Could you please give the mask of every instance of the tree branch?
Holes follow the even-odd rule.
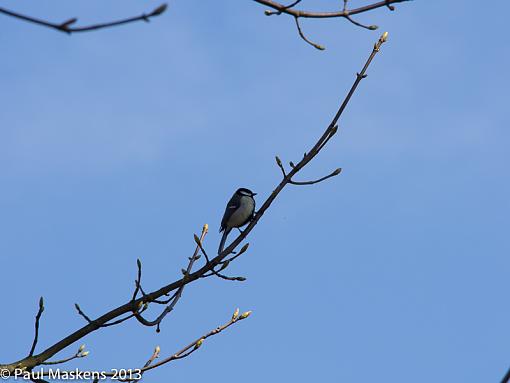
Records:
[[[197,241],[197,245],[195,249],[194,254],[189,258],[189,262],[186,270],[182,270],[184,275],[181,286],[178,288],[176,293],[172,299],[170,303],[156,319],[152,321],[148,321],[135,311],[133,313],[136,319],[142,324],[149,327],[156,326],[156,331],[160,333],[160,325],[165,316],[169,314],[173,309],[177,303],[180,299],[186,283],[185,283],[192,269],[194,263],[199,257],[199,252],[202,247],[202,243],[208,231],[208,225],[204,224],[202,231],[200,239],[195,235]],[[139,265],[139,271],[140,269],[140,263]],[[140,277],[140,270],[139,275]]]
[[[180,296],[185,285],[197,280],[223,262],[227,256],[233,253],[236,248],[251,232],[268,209],[286,186],[292,183],[292,178],[312,160],[316,157],[336,131],[336,126],[339,119],[362,79],[366,78],[366,71],[380,48],[387,38],[387,33],[384,33],[374,45],[373,49],[342,103],[328,126],[322,135],[313,146],[280,182],[262,205],[244,231],[227,247],[219,254],[196,271],[191,273],[191,262],[184,277],[149,294],[144,294],[141,298],[131,299],[126,303],[108,312],[57,342],[36,356],[32,355],[10,364],[0,364],[0,370],[6,370],[10,372],[17,368],[31,369],[46,361],[54,355],[78,340],[99,329],[103,325],[125,314],[136,313],[139,306],[157,299],[177,289],[176,298]],[[196,259],[200,247],[198,243],[192,259]]]
[[[272,10],[266,10],[264,14],[268,16],[286,14],[294,17],[298,33],[302,40],[319,50],[325,50],[324,46],[316,43],[307,38],[303,32],[298,18],[344,18],[356,26],[370,30],[374,30],[378,29],[378,25],[365,25],[353,19],[352,16],[358,14],[363,13],[382,7],[386,7],[392,11],[395,9],[391,4],[404,2],[412,0],[384,0],[361,7],[352,9],[347,9],[348,0],[343,0],[343,9],[335,12],[315,12],[295,9],[294,7],[302,1],[295,1],[289,5],[284,5],[278,2],[271,0],[254,0],[255,2],[272,8]]]
[[[286,6],[273,0],[252,0],[258,3],[269,7],[275,10],[275,11],[268,10],[264,13],[268,16],[275,15],[279,15],[283,13],[296,17],[309,18],[340,18],[367,12],[382,7],[388,7],[392,10],[391,4],[404,2],[412,0],[389,0],[381,1],[361,7],[349,10],[345,9],[340,11],[332,12],[318,12],[299,10],[293,9],[293,6]]]
[[[299,185],[297,186],[306,185],[310,185],[314,184],[319,183],[332,177],[339,175],[341,172],[341,168],[338,168],[328,175],[316,180],[310,181],[295,181],[291,180],[289,183],[293,185]]]
[[[501,382],[502,383],[509,383],[510,381],[510,369],[509,369],[503,378]]]
[[[165,12],[167,7],[166,2],[156,8],[151,12],[147,14],[144,13],[138,16],[128,18],[110,22],[94,24],[93,25],[78,27],[70,27],[79,20],[76,18],[69,19],[61,23],[55,23],[22,14],[0,7],[0,13],[28,22],[54,29],[58,31],[70,34],[78,32],[84,32],[101,29],[112,27],[135,22],[142,21],[149,22],[152,17],[158,16]]]
[[[226,323],[212,330],[198,338],[170,356],[161,360],[157,363],[151,364],[154,360],[156,358],[159,357],[160,348],[156,347],[154,354],[140,371],[141,375],[145,372],[159,367],[175,360],[182,359],[190,355],[201,347],[205,339],[211,337],[220,333],[234,324],[247,318],[251,315],[251,311],[244,312],[243,314],[239,315],[239,308],[233,314],[231,319]],[[106,377],[112,377],[113,373],[106,373]],[[127,379],[127,381],[131,381],[134,379]]]
[[[35,319],[35,332],[32,346],[29,353],[29,356],[33,356],[35,349],[37,345],[39,332],[39,325],[40,319],[44,310],[44,302],[43,297],[40,297],[39,303],[39,307],[38,312]]]

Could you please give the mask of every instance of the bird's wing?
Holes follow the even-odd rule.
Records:
[[[239,206],[239,201],[233,196],[228,203],[223,216],[221,223],[220,232],[226,229],[226,224],[229,218],[235,211]]]

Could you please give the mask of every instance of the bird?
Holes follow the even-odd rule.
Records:
[[[218,251],[218,254],[222,252],[228,235],[233,228],[239,228],[245,225],[252,220],[255,210],[255,200],[253,197],[257,194],[246,188],[238,188],[227,204],[221,223],[220,232],[223,232]]]

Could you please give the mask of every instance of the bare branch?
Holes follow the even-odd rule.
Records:
[[[168,357],[163,359],[157,363],[151,364],[155,357],[143,367],[140,371],[142,374],[148,371],[156,368],[175,360],[182,359],[190,355],[201,347],[205,339],[218,334],[234,324],[249,317],[252,311],[247,311],[240,315],[238,309],[237,309],[231,319],[226,323],[212,330],[198,338],[184,347],[180,350]],[[110,373],[106,373],[106,377],[111,377],[114,375]],[[159,347],[157,347],[158,355],[159,357]]]
[[[360,27],[370,30],[377,30],[379,27],[376,25],[365,25],[361,23],[356,21],[352,18],[349,16],[345,16],[345,18],[353,24]]]
[[[344,10],[333,12],[317,12],[297,10],[292,7],[288,7],[275,1],[269,0],[252,0],[258,3],[269,7],[277,11],[276,12],[269,10],[265,11],[266,16],[277,15],[284,13],[295,17],[312,18],[338,18],[363,13],[382,7],[387,7],[391,10],[394,10],[391,4],[404,2],[412,0],[387,0],[381,1],[361,7],[349,10]]]
[[[316,180],[310,181],[294,181],[292,180],[288,183],[295,185],[300,185],[298,186],[305,185],[310,185],[318,183],[330,178],[336,176],[340,174],[342,169],[340,168],[338,168],[328,175]]]
[[[275,159],[278,166],[281,170],[284,178],[288,177],[287,176],[286,172],[280,159],[278,156],[275,156]]]
[[[315,48],[319,50],[325,50],[325,47],[316,43],[313,42],[306,37],[302,31],[301,26],[300,28],[299,18],[296,16],[294,17],[295,21],[299,36],[306,42]]]
[[[355,25],[370,30],[374,30],[378,29],[378,25],[365,25],[353,19],[352,15],[363,13],[382,7],[386,7],[392,11],[396,8],[390,4],[403,2],[412,0],[387,0],[381,1],[361,7],[353,9],[347,9],[348,0],[343,0],[343,9],[335,12],[317,12],[298,10],[294,8],[301,1],[295,1],[291,4],[287,6],[272,0],[253,0],[256,2],[272,8],[274,10],[266,10],[264,14],[268,16],[275,15],[280,15],[283,13],[294,17],[299,36],[308,44],[319,50],[325,50],[324,46],[313,42],[306,37],[301,28],[299,18],[344,18]]]
[[[501,382],[502,383],[509,383],[510,381],[510,369],[509,369],[503,378]]]
[[[142,265],[140,259],[137,259],[137,270],[138,270],[137,274],[137,278],[135,282],[135,289],[132,296],[132,297],[133,302],[136,298],[138,293],[141,288],[141,281]]]
[[[150,13],[128,18],[110,22],[94,24],[92,25],[80,27],[70,27],[77,22],[77,18],[72,18],[60,23],[55,23],[22,14],[0,7],[0,13],[28,22],[54,29],[70,34],[78,32],[85,32],[95,30],[102,29],[125,24],[141,21],[149,22],[152,17],[158,16],[165,12],[167,8],[167,4],[165,3],[156,8]]]
[[[90,353],[87,351],[85,351],[85,345],[81,345],[78,349],[76,353],[70,357],[59,360],[53,361],[49,361],[41,363],[41,365],[54,365],[66,363],[72,360],[79,358],[85,357]]]
[[[83,317],[88,323],[92,323],[94,321],[84,313],[81,308],[77,303],[75,303],[75,307],[79,315]]]
[[[202,247],[202,243],[204,238],[208,231],[208,225],[204,224],[201,235],[199,239],[195,236],[198,239],[196,248],[192,257],[190,257],[189,263],[186,270],[184,270],[184,275],[181,286],[178,289],[176,293],[170,303],[156,319],[152,321],[147,320],[135,311],[133,313],[136,319],[142,324],[146,326],[151,327],[156,326],[156,331],[159,332],[160,330],[160,325],[165,316],[169,314],[173,309],[181,297],[188,278],[191,272],[194,263],[199,257],[198,253]]]
[[[144,296],[128,302],[108,312],[67,336],[40,353],[9,364],[0,364],[0,370],[11,372],[16,368],[22,368],[31,369],[47,360],[57,353],[78,340],[99,329],[103,325],[124,315],[137,312],[139,305],[152,301],[168,294],[173,291],[177,291],[174,299],[161,315],[163,316],[171,310],[181,295],[184,286],[199,279],[225,260],[245,239],[251,232],[268,209],[286,186],[291,183],[293,177],[311,161],[317,156],[334,133],[339,119],[362,79],[366,78],[366,71],[387,38],[387,33],[384,33],[374,46],[360,73],[358,73],[354,82],[326,130],[312,147],[280,182],[262,205],[244,231],[237,237],[219,254],[195,272],[190,271],[201,247],[197,244],[194,255],[190,260],[186,275],[182,278]],[[203,243],[204,230],[200,243]],[[156,366],[152,365],[148,369]]]
[[[30,357],[33,356],[35,349],[37,345],[39,332],[39,325],[40,319],[44,310],[44,301],[43,297],[40,297],[39,303],[39,307],[35,320],[35,333],[32,345],[29,354]]]

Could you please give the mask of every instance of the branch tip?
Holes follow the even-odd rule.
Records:
[[[249,247],[249,243],[246,243],[240,250],[237,255],[239,256],[240,255],[247,251],[247,250]]]
[[[247,318],[251,315],[252,311],[250,310],[251,311],[247,311],[243,313],[239,316],[239,320],[242,320]]]
[[[149,15],[150,16],[158,16],[165,12],[168,6],[166,3],[164,3],[162,4],[151,12]]]
[[[58,27],[62,29],[67,30],[69,26],[77,22],[78,19],[76,18],[72,18],[68,20],[63,22]]]

